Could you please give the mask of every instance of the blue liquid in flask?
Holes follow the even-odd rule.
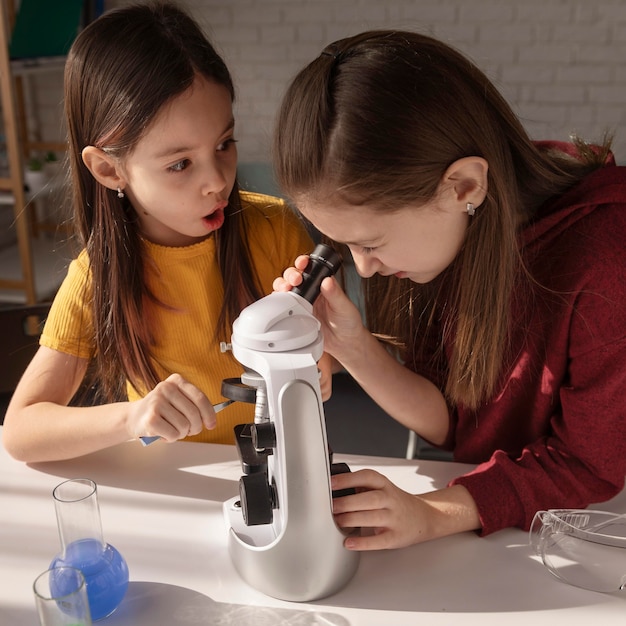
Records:
[[[94,539],[83,539],[69,544],[66,549],[65,558],[58,556],[52,562],[50,567],[69,566],[81,570],[85,579],[88,598],[92,621],[96,621],[110,615],[120,604],[128,588],[129,576],[129,571],[125,560],[117,549],[109,544],[105,544],[104,549],[101,543]],[[61,579],[58,584],[63,584]]]

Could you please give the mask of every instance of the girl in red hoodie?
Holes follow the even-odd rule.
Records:
[[[295,77],[286,94],[278,119],[274,150],[278,180],[304,217],[329,239],[348,247],[364,286],[366,324],[334,279],[325,279],[317,308],[325,333],[325,348],[387,413],[431,443],[454,452],[454,460],[476,464],[475,470],[452,481],[446,488],[419,495],[405,493],[380,474],[367,470],[333,477],[333,489],[357,488],[357,494],[335,499],[337,523],[374,531],[346,539],[347,548],[361,550],[399,547],[471,529],[486,534],[507,527],[528,528],[537,509],[580,508],[609,499],[623,489],[626,472],[626,434],[623,395],[626,383],[626,170],[614,164],[608,145],[538,143],[531,141],[517,118],[487,77],[462,55],[435,39],[409,32],[366,32],[332,44]],[[274,285],[279,290],[298,284],[306,258],[301,257]]]

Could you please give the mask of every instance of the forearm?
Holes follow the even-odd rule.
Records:
[[[481,529],[481,524],[478,509],[475,502],[467,489],[459,484],[450,487],[418,496],[429,508],[430,513],[427,517],[428,522],[424,528],[423,541],[434,539],[467,531]]]
[[[3,429],[3,443],[9,454],[18,460],[26,462],[36,462],[62,460],[88,454],[128,440],[129,436],[125,425],[129,403],[125,402],[91,407],[70,407],[48,402],[39,402],[22,408],[18,411],[10,407]]]
[[[436,444],[445,441],[449,427],[449,413],[444,397],[437,387],[425,378],[413,372],[398,362],[372,334],[364,328],[360,340],[351,342],[351,352],[345,351],[341,356],[341,362],[344,367],[372,398],[378,404],[391,416],[406,427],[416,432],[422,437]]]

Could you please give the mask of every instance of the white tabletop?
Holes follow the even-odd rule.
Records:
[[[7,626],[37,625],[31,587],[34,579],[60,549],[51,490],[65,478],[89,477],[97,481],[104,539],[119,549],[128,562],[131,580],[125,600],[111,617],[98,623],[131,626],[200,624],[258,626],[281,624],[351,626],[412,625],[546,625],[588,626],[592,621],[623,626],[626,615],[626,595],[589,592],[567,585],[554,578],[532,554],[525,531],[510,529],[482,538],[471,532],[399,550],[363,553],[357,573],[347,587],[331,597],[309,603],[291,603],[267,597],[240,580],[227,552],[227,530],[221,503],[237,494],[241,470],[234,447],[194,443],[158,444],[143,448],[137,441],[69,461],[26,465],[15,461],[0,449],[0,625]],[[442,486],[469,466],[445,462],[337,455],[335,461],[346,461],[353,470],[368,466],[379,470],[404,489],[417,493]],[[593,508],[625,512],[626,491],[612,501]]]

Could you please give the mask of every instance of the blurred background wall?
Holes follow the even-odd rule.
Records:
[[[590,141],[600,140],[605,130],[616,130],[614,149],[619,163],[626,164],[626,0],[385,0],[180,0],[200,21],[233,72],[239,90],[236,107],[240,162],[265,162],[269,160],[270,137],[275,113],[283,91],[293,74],[317,55],[331,41],[371,28],[404,28],[435,35],[469,55],[495,82],[519,115],[533,138],[567,139],[573,131]],[[60,95],[57,77],[42,77],[36,95],[42,122],[58,133]],[[129,4],[132,0],[108,0],[107,8]]]
[[[286,84],[297,70],[317,55],[325,45],[336,39],[374,28],[405,28],[437,36],[469,55],[494,81],[522,119],[533,138],[567,139],[573,131],[590,141],[600,139],[606,129],[622,128],[616,137],[615,151],[620,163],[626,163],[626,0],[401,0],[209,0],[181,0],[203,24],[231,68],[238,86],[237,120],[241,161],[265,161],[275,112]]]

